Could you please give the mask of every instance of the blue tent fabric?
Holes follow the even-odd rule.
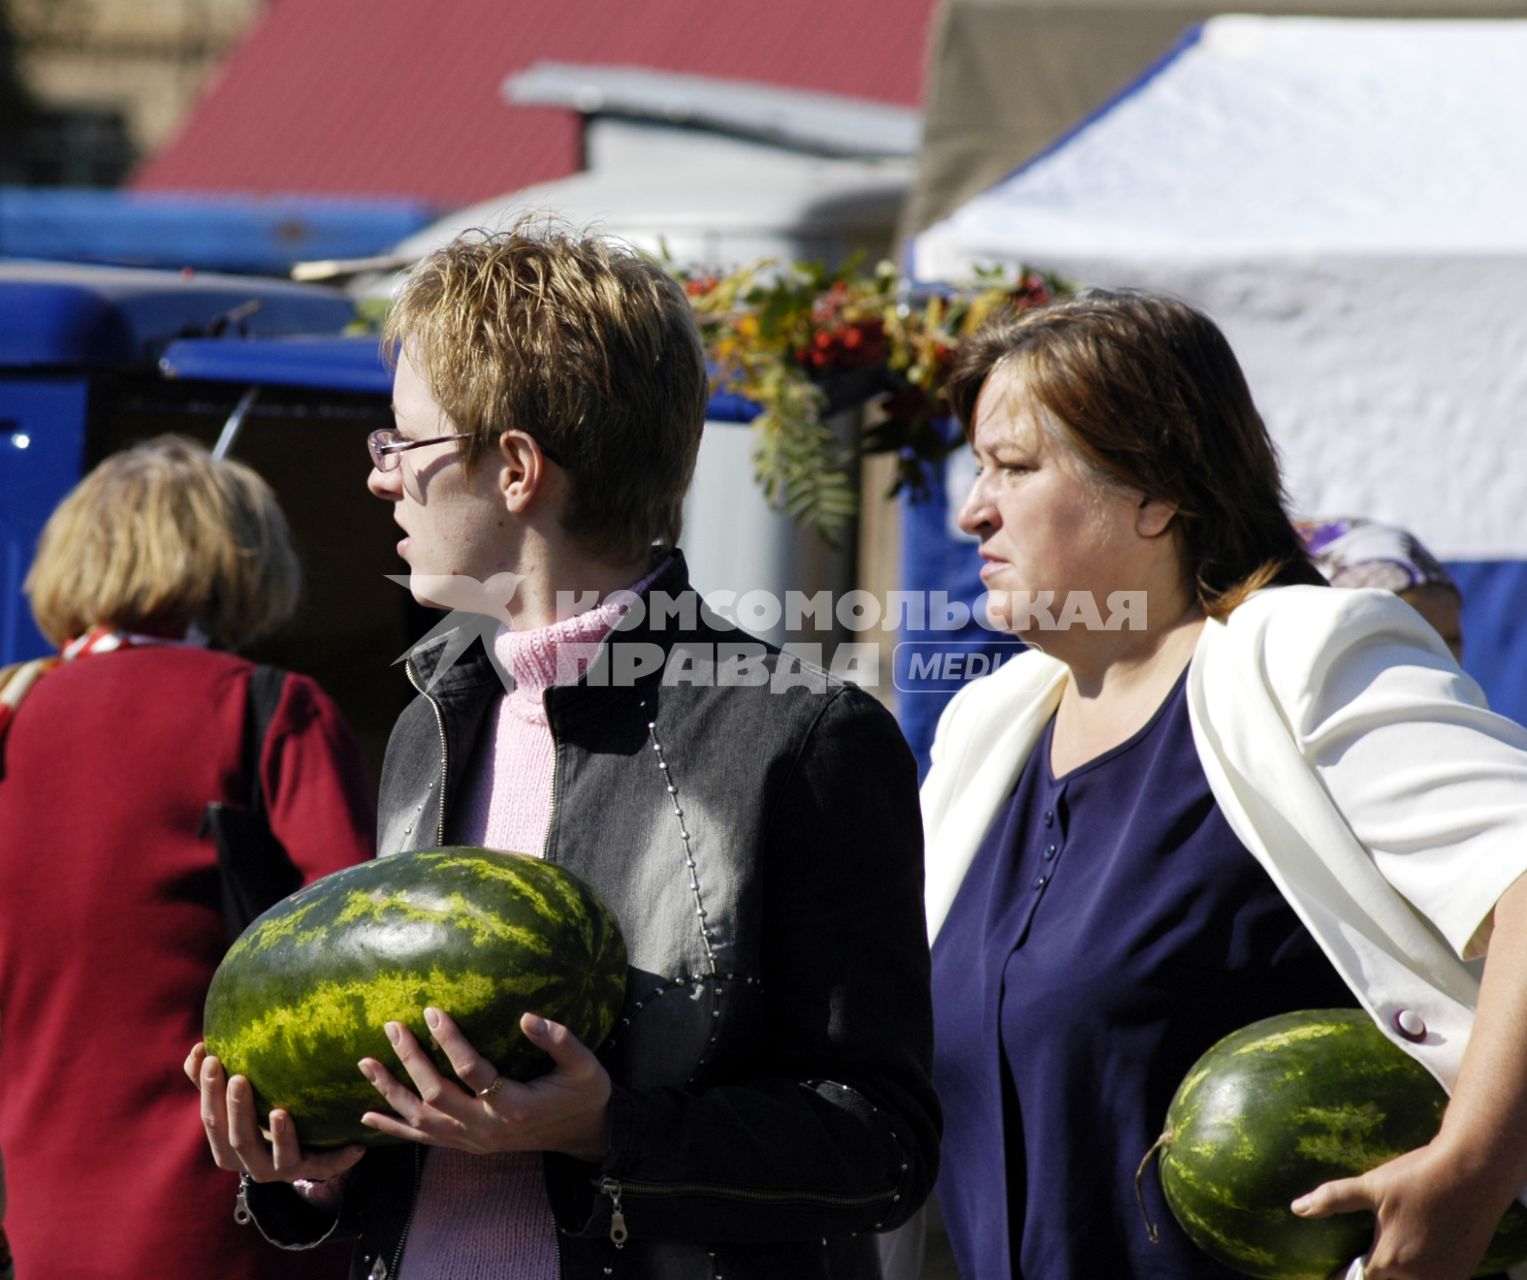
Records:
[[[1527,560],[1450,560],[1446,565],[1463,595],[1463,668],[1481,684],[1493,709],[1518,722],[1527,725],[1527,628],[1521,624],[1527,604]]]
[[[968,675],[982,674],[994,662],[1018,650],[1011,638],[986,628],[972,616],[962,625],[952,629],[939,625],[936,608],[925,615],[926,625],[903,627],[893,653],[892,675],[897,719],[918,760],[920,774],[926,773],[929,749],[941,711]],[[983,593],[975,542],[954,530],[951,519],[953,511],[946,484],[949,463],[934,464],[932,480],[924,495],[903,497],[902,588],[926,602],[948,597],[970,608]]]

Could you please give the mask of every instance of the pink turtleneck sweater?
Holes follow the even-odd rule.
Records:
[[[534,631],[499,630],[493,645],[496,657],[515,685],[499,699],[484,729],[448,833],[449,842],[541,855],[550,818],[555,747],[542,696],[551,685],[574,682],[591,664],[598,647],[626,611],[617,597],[565,621]],[[429,1149],[400,1271],[404,1280],[555,1280],[559,1267],[554,1223],[546,1195],[539,1152],[478,1156],[446,1148]],[[640,594],[657,575],[656,570],[629,590]]]

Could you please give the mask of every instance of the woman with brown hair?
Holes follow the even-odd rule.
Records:
[[[1373,1280],[1459,1280],[1472,1272],[1502,1212],[1527,1181],[1527,1017],[1527,732],[1490,712],[1434,632],[1389,593],[1325,589],[1285,512],[1275,453],[1229,345],[1209,319],[1176,300],[1139,293],[1098,294],[998,322],[964,350],[951,392],[980,469],[958,521],[979,540],[989,617],[1032,647],[957,695],[943,715],[923,793],[937,1025],[935,1079],[947,1115],[940,1198],[961,1273],[970,1278],[1228,1277],[1186,1239],[1148,1184],[1162,1241],[1149,1241],[1135,1202],[1134,1174],[1187,1067],[1219,1037],[1253,1020],[1294,1009],[1357,1004],[1453,1092],[1436,1141],[1361,1178],[1310,1189],[1295,1212],[1377,1211],[1378,1229],[1366,1271]],[[1489,952],[1482,987],[1467,962]]]
[[[20,1275],[31,1277],[264,1277],[333,1274],[340,1259],[294,1261],[235,1224],[228,1210],[236,1179],[208,1166],[199,1118],[185,1107],[179,1068],[185,1044],[198,1036],[206,988],[227,944],[217,856],[201,824],[211,802],[244,807],[252,794],[249,760],[254,760],[268,825],[304,882],[367,858],[372,847],[372,804],[359,751],[334,705],[309,678],[286,674],[257,757],[251,731],[254,664],[229,652],[278,627],[295,607],[300,576],[284,518],[265,481],[241,463],[216,460],[192,441],[163,436],[107,458],[64,499],[45,527],[26,586],[41,631],[60,648],[59,658],[31,664],[0,695],[0,1056],[0,1141],[10,1185],[5,1223]]]

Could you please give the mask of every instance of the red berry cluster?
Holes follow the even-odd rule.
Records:
[[[888,347],[883,320],[863,307],[854,308],[848,285],[842,279],[834,282],[812,303],[809,320],[810,338],[806,345],[795,352],[798,362],[814,373],[877,365],[885,363]],[[855,308],[860,315],[848,318]]]
[[[1053,300],[1053,294],[1044,280],[1035,273],[1027,273],[1018,283],[1010,295],[1015,308],[1020,310],[1047,304]]]
[[[876,317],[839,324],[832,328],[820,328],[815,331],[807,348],[799,353],[800,361],[816,371],[872,366],[884,363],[887,353],[887,343],[883,321]]]

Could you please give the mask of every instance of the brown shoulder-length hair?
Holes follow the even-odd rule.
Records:
[[[964,343],[946,388],[953,408],[969,436],[981,391],[999,365],[1022,375],[1024,392],[1034,396],[1064,428],[1067,445],[1100,476],[1175,506],[1177,537],[1187,575],[1207,615],[1223,619],[1254,590],[1274,583],[1321,583],[1289,518],[1276,452],[1234,354],[1219,328],[1198,310],[1174,298],[1140,291],[1092,291],[1075,299],[995,318]]]
[[[681,532],[683,500],[695,467],[710,390],[704,352],[690,303],[681,286],[662,267],[614,241],[578,232],[551,218],[530,214],[502,232],[468,232],[416,264],[391,307],[384,330],[384,353],[393,359],[402,344],[452,424],[471,437],[459,447],[468,469],[495,451],[501,431],[516,426],[563,459],[572,481],[562,525],[588,549],[619,564],[642,558],[654,542],[674,546]]]
[[[249,467],[231,459],[216,460],[194,440],[166,434],[107,457],[75,486],[48,518],[24,586],[40,631],[58,647],[97,624],[167,635],[196,624],[219,648],[238,649],[281,625],[295,609],[302,579],[286,520],[267,482]]]

